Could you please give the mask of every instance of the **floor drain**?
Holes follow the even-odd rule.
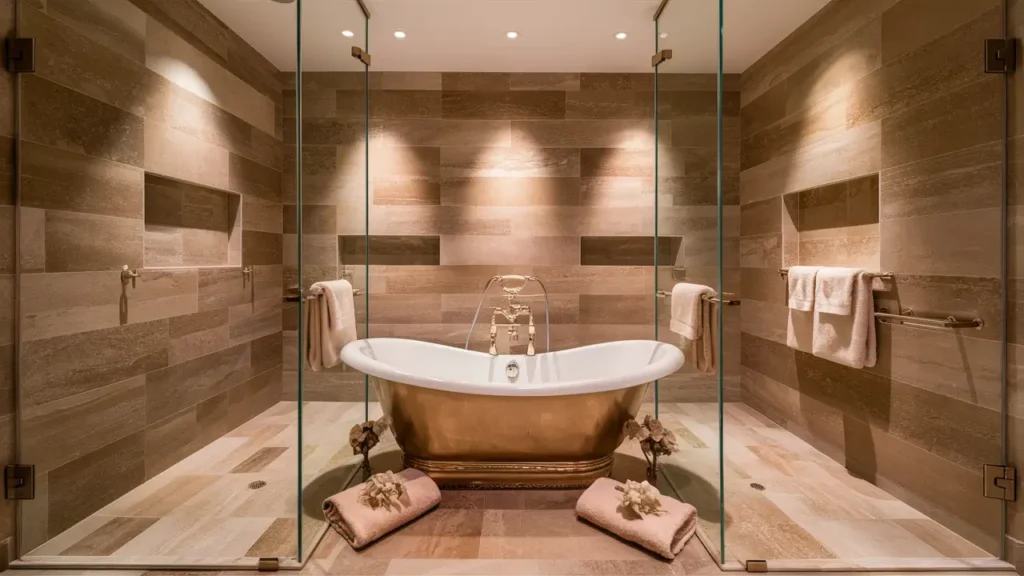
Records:
[[[256,490],[264,487],[268,484],[262,480],[252,481],[247,487],[252,490]]]
[[[765,486],[759,483],[751,483],[750,486],[754,489],[758,491],[763,491],[766,489]]]

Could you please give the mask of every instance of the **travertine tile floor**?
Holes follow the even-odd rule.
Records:
[[[997,567],[985,553],[874,486],[849,476],[842,467],[744,405],[729,403],[724,407],[726,439],[726,553],[729,567],[739,568],[744,559],[768,559],[773,569],[944,568]],[[137,563],[252,566],[258,556],[294,556],[296,552],[298,496],[296,489],[298,446],[296,403],[282,402],[34,551],[27,561],[101,561],[103,566]],[[721,571],[696,537],[673,563],[663,561],[576,519],[572,509],[579,491],[445,491],[441,508],[358,553],[328,530],[301,572],[311,574],[706,574]],[[717,556],[720,519],[718,508],[718,408],[716,404],[662,404],[661,419],[678,433],[681,451],[663,462],[662,490],[696,504],[701,514],[702,540]],[[303,542],[308,551],[325,530],[318,506],[323,498],[353,478],[358,462],[347,445],[348,428],[365,417],[360,403],[306,403],[303,407]],[[643,462],[635,444],[621,447],[615,477],[643,477]],[[399,465],[397,448],[390,437],[374,452],[377,469]],[[257,479],[268,485],[253,491],[247,485]],[[750,487],[751,481],[765,485],[763,493]],[[379,415],[379,406],[371,405],[371,418]]]

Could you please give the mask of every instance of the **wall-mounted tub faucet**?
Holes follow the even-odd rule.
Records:
[[[504,291],[507,302],[505,307],[493,307],[489,336],[490,340],[489,354],[497,356],[497,343],[498,315],[502,316],[506,322],[508,337],[510,341],[518,341],[520,324],[517,319],[525,315],[528,319],[528,337],[527,356],[532,356],[536,354],[535,345],[536,330],[532,310],[530,306],[518,303],[516,299],[529,282],[536,282],[540,285],[544,295],[545,301],[546,351],[550,351],[550,308],[547,290],[543,283],[537,278],[533,276],[511,275],[493,276],[486,284],[480,298],[466,342],[465,349],[469,349],[469,343],[483,303],[487,290],[493,282],[498,282]]]

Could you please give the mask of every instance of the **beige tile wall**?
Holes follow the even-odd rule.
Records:
[[[1000,0],[965,3],[955,0],[838,0],[830,4],[745,72],[742,77],[741,234],[740,260],[744,301],[741,351],[743,400],[867,478],[984,548],[999,553],[1000,503],[982,497],[982,464],[1000,462],[1000,367],[1002,309],[1000,303],[1000,78],[984,74],[978,54],[984,38],[1000,36]],[[775,268],[799,263],[850,264],[896,272],[895,284],[876,294],[876,306],[913,308],[918,314],[985,318],[985,330],[956,333],[887,325],[878,326],[878,365],[871,370],[853,370],[786,348],[786,289]],[[1011,431],[1018,432],[1020,412],[1011,400]],[[1011,533],[1019,532],[1017,514],[1011,514]]]
[[[590,74],[416,73],[370,73],[370,123],[366,124],[363,74],[315,73],[303,74],[303,285],[349,270],[357,287],[366,289],[365,248],[366,215],[364,154],[367,129],[370,138],[369,261],[369,334],[413,338],[463,346],[482,287],[495,274],[534,274],[545,282],[551,295],[551,347],[557,349],[626,338],[651,338],[654,331],[654,74]],[[662,288],[671,288],[672,264],[680,268],[675,277],[717,283],[716,77],[662,75],[659,94],[660,205]],[[727,237],[738,237],[739,77],[731,77],[727,100]],[[304,398],[319,400],[362,400],[363,377],[343,368],[321,373],[304,372]],[[663,382],[663,398],[717,400],[717,384],[689,373]],[[285,276],[296,277],[296,247],[294,175],[285,161]],[[295,311],[285,310],[285,371],[295,371]],[[285,90],[285,145],[295,143],[294,90]],[[484,313],[470,340],[474,349],[486,349],[489,317]],[[525,332],[513,350],[526,350]],[[540,326],[538,338],[542,348],[547,331]],[[366,303],[360,298],[359,314],[365,320]],[[738,343],[738,329],[729,336]]]
[[[36,38],[37,73],[23,76],[23,133],[21,323],[21,460],[37,465],[37,499],[26,503],[23,551],[28,551],[278,401],[281,395],[281,93],[276,70],[194,0],[159,2],[116,0],[51,0],[23,5],[22,34]],[[135,286],[121,284],[119,269],[126,264],[142,273]],[[194,73],[182,75],[183,63],[206,81],[197,86]],[[255,268],[251,280],[243,277],[241,263]],[[11,338],[2,338],[0,348],[8,359]],[[8,276],[2,294],[12,293],[13,277]],[[179,225],[170,231],[153,228],[167,223]],[[13,272],[9,255],[3,272]],[[236,218],[241,203],[247,218]]]

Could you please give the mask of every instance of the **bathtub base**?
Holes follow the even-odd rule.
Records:
[[[600,459],[574,462],[483,462],[427,460],[403,455],[404,465],[424,472],[443,488],[476,489],[549,489],[586,488],[598,478],[609,476],[614,462],[614,453]]]

